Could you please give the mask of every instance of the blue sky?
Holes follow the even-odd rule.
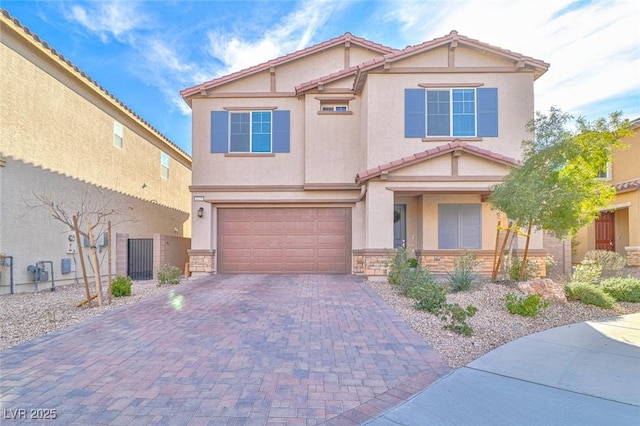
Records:
[[[535,84],[536,110],[547,111],[552,105],[590,120],[620,110],[629,119],[640,118],[640,2],[600,0],[477,0],[421,1],[409,0],[367,1],[362,0],[270,1],[23,1],[2,0],[2,7],[186,152],[191,153],[191,111],[179,95],[180,90],[309,46],[348,32],[394,48],[401,48],[445,35],[454,29],[463,35],[548,62],[552,66]]]

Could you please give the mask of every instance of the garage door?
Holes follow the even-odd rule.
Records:
[[[257,208],[255,209],[218,209],[218,270],[222,273],[351,273],[351,208]]]

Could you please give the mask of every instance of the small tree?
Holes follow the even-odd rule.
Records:
[[[582,118],[575,119],[576,131],[567,130],[567,125],[574,117],[552,107],[549,114],[536,113],[536,117],[528,125],[528,129],[534,136],[533,140],[523,142],[523,159],[520,167],[512,169],[502,184],[497,185],[489,200],[495,208],[503,212],[515,223],[515,227],[525,226],[545,230],[560,239],[574,234],[581,228],[592,222],[598,215],[601,208],[609,204],[615,194],[614,188],[597,178],[612,160],[613,150],[625,147],[619,140],[631,134],[628,120],[622,120],[620,111],[613,113],[608,117],[589,122]],[[520,270],[525,271],[526,261],[526,251]]]
[[[123,209],[115,206],[113,200],[106,191],[96,187],[93,187],[84,191],[78,199],[72,199],[67,195],[61,194],[54,195],[50,192],[33,193],[33,199],[23,201],[29,209],[43,209],[55,220],[65,225],[69,231],[77,231],[78,236],[85,238],[91,242],[90,253],[90,262],[94,271],[99,305],[102,305],[102,292],[100,280],[100,262],[97,256],[94,236],[106,232],[107,223],[111,222],[111,218],[115,219],[114,224],[133,221]],[[76,241],[79,250],[83,241]],[[92,298],[87,294],[89,306]],[[83,274],[84,276],[84,262],[82,258]]]

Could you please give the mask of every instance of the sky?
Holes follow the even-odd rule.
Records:
[[[371,41],[399,49],[446,35],[455,30],[462,35],[550,63],[550,69],[535,82],[535,110],[544,112],[554,105],[566,112],[592,120],[620,110],[629,119],[640,118],[640,1],[582,0],[420,0],[214,1],[137,1],[133,0],[111,1],[25,1],[1,0],[0,6],[183,150],[191,154],[191,111],[180,95],[181,90],[313,45],[348,32]]]

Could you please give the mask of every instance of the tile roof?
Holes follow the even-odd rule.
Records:
[[[616,184],[613,185],[615,189],[619,192],[624,192],[636,190],[640,190],[640,178],[636,179]]]
[[[296,86],[296,92],[298,93],[315,88],[322,83],[326,83],[344,78],[351,75],[356,75],[356,81],[353,89],[358,90],[355,85],[360,74],[382,66],[386,63],[390,63],[396,61],[451,43],[458,43],[502,56],[517,63],[532,67],[538,71],[536,78],[540,76],[546,72],[550,65],[546,62],[505,49],[485,43],[479,41],[459,34],[455,30],[446,35],[441,37],[399,50],[391,52],[349,68]]]
[[[188,97],[211,88],[249,75],[269,69],[270,67],[279,65],[311,54],[322,50],[349,42],[353,43],[378,52],[382,54],[392,53],[397,51],[396,49],[379,44],[346,32],[345,34],[301,50],[262,63],[197,85],[183,90],[179,93],[184,97]]]
[[[120,108],[124,110],[161,140],[165,142],[191,162],[191,156],[188,154],[177,145],[132,110],[81,70],[46,42],[15,18],[5,9],[0,9],[1,14],[3,18],[9,20],[16,27],[24,32],[26,36],[30,37],[36,46],[40,46],[46,51],[50,53],[57,62],[68,68],[79,77],[87,82],[92,89],[101,94],[113,102]]]
[[[486,149],[464,143],[456,139],[452,142],[442,145],[420,152],[386,163],[356,174],[355,181],[358,186],[368,180],[379,176],[383,173],[403,168],[450,152],[459,151],[465,152],[497,162],[509,166],[515,166],[519,163],[515,159],[498,154]]]
[[[97,92],[100,93],[112,101],[119,107],[125,111],[157,137],[165,142],[191,162],[191,157],[183,150],[168,138],[152,126],[100,85],[47,43],[25,26],[17,19],[12,17],[8,11],[4,9],[0,9],[1,14],[3,18],[11,22],[14,26],[23,31],[25,35],[33,39],[34,44],[38,45],[48,52],[62,65],[66,67],[70,67],[72,72],[76,73],[78,77],[86,81],[91,88]]]

